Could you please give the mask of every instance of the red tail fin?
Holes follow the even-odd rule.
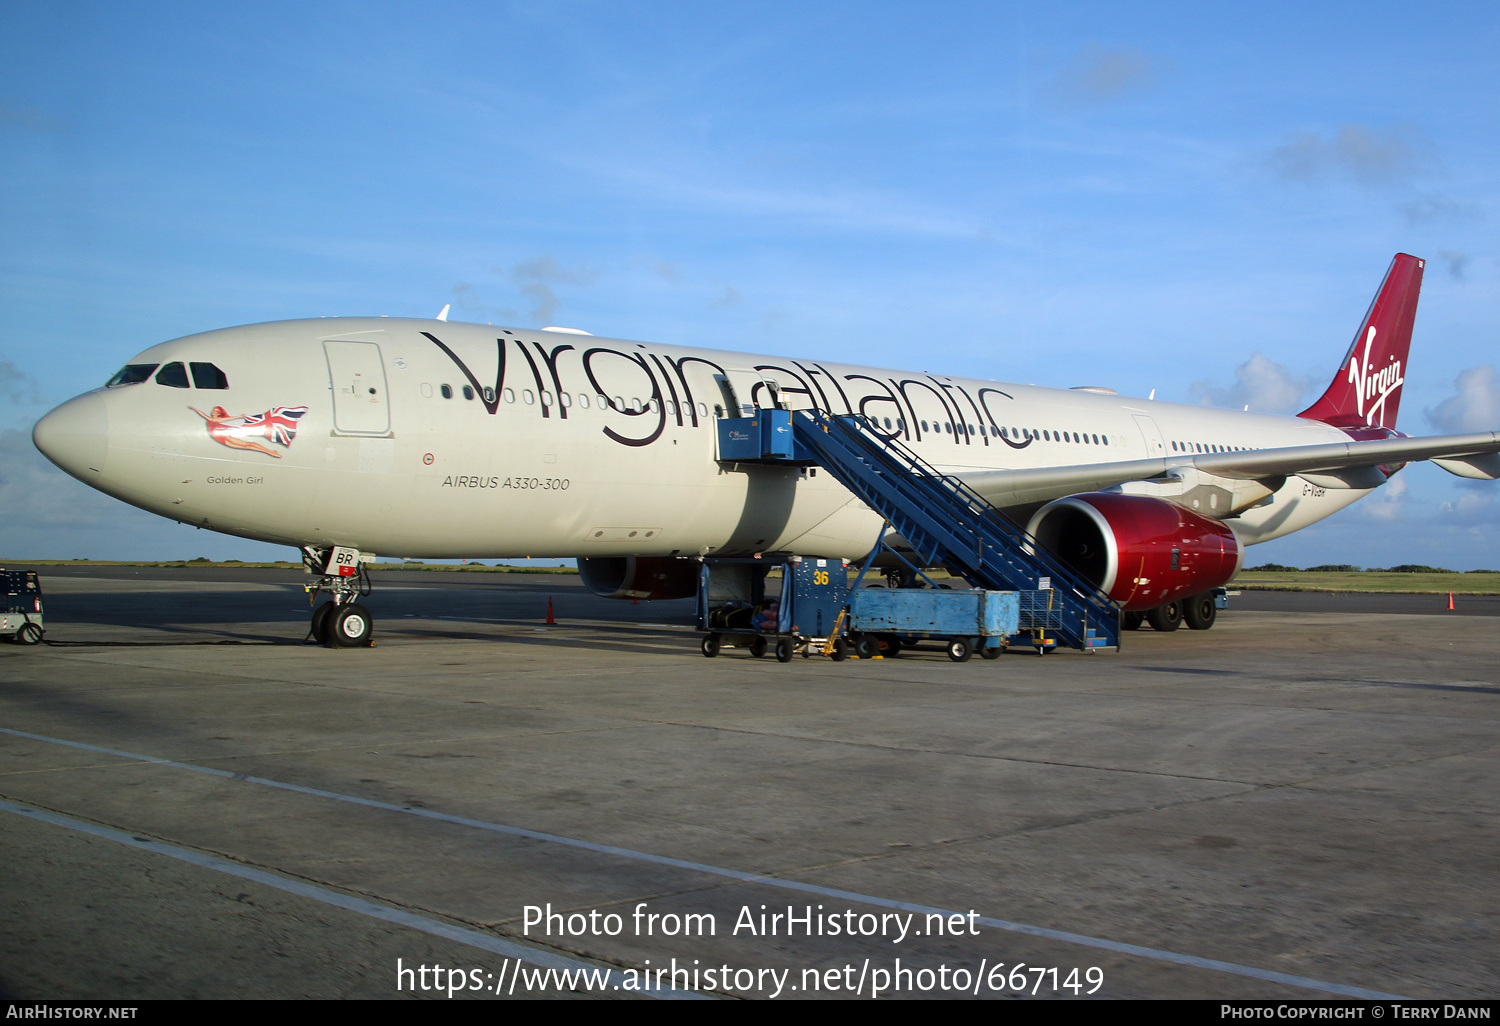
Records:
[[[1321,398],[1298,416],[1342,427],[1375,427],[1394,428],[1425,262],[1405,253],[1396,255],[1337,374]]]

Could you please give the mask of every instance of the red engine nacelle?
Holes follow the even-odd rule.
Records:
[[[1234,533],[1223,523],[1159,498],[1108,493],[1088,493],[1055,500],[1036,513],[1027,529],[1037,540],[1128,611],[1147,610],[1167,602],[1207,592],[1230,581],[1240,569],[1244,550]]]
[[[594,594],[607,598],[649,600],[689,598],[697,594],[700,565],[696,560],[673,557],[633,557],[579,557],[577,561],[581,579]]]

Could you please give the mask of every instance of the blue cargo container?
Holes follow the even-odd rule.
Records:
[[[1019,633],[1019,597],[1017,592],[974,590],[864,588],[852,594],[850,630],[860,634],[947,639],[950,658],[964,662],[976,647],[986,655],[998,655],[1006,639]]]

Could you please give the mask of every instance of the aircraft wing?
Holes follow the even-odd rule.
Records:
[[[1173,470],[1191,469],[1222,479],[1263,481],[1279,487],[1280,479],[1296,474],[1319,486],[1334,488],[1374,488],[1386,479],[1375,467],[1429,459],[1457,476],[1488,480],[1500,478],[1500,432],[1483,432],[1474,434],[1345,442],[1207,454],[1184,454],[1130,461],[1002,471],[974,471],[954,475],[993,504],[1001,508],[1046,502],[1083,491],[1097,490],[1127,482],[1168,476]]]

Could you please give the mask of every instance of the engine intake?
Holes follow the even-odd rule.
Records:
[[[696,560],[673,557],[631,557],[579,557],[577,561],[581,580],[593,593],[602,597],[620,599],[653,600],[687,598],[697,594],[700,564]]]
[[[1144,496],[1089,492],[1056,500],[1035,513],[1027,529],[1041,545],[1129,611],[1147,610],[1173,600],[1200,594],[1229,582],[1239,570],[1245,550],[1227,525],[1165,500]]]

